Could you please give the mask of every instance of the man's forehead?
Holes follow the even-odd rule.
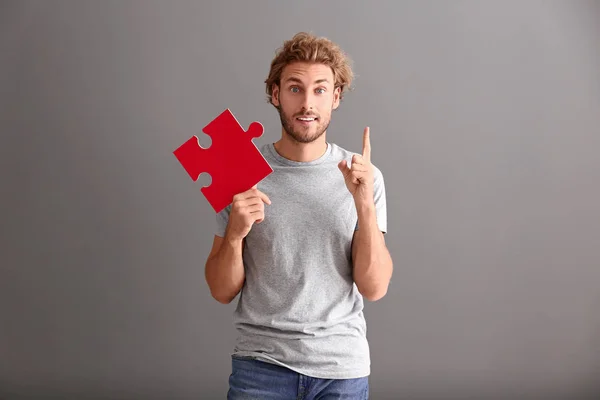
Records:
[[[282,81],[284,82],[290,80],[308,83],[321,82],[327,82],[331,83],[333,80],[333,73],[330,67],[324,64],[310,63],[296,63],[286,66],[282,72]]]

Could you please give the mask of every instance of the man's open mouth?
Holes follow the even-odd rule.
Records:
[[[305,122],[309,122],[314,121],[319,119],[317,117],[309,116],[311,117],[306,116],[308,117],[297,117],[297,120]]]

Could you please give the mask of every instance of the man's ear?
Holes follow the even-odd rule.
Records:
[[[340,103],[341,88],[339,86],[335,88],[333,96],[334,96],[333,101],[333,110],[336,110],[338,107]]]
[[[279,88],[277,84],[273,84],[272,89],[272,102],[275,107],[278,107],[279,105]]]

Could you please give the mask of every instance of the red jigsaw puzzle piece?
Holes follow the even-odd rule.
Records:
[[[194,135],[173,152],[192,180],[196,181],[201,173],[206,172],[212,177],[211,186],[201,188],[201,191],[216,212],[220,212],[232,202],[235,195],[250,189],[271,173],[273,170],[253,142],[253,138],[262,136],[263,126],[258,122],[252,122],[245,132],[228,108],[201,130],[212,138],[212,144],[207,150],[199,145],[198,137]]]

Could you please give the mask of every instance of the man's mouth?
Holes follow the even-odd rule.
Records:
[[[297,117],[297,120],[305,122],[311,122],[316,120],[319,118],[312,116],[300,116],[302,117]]]

